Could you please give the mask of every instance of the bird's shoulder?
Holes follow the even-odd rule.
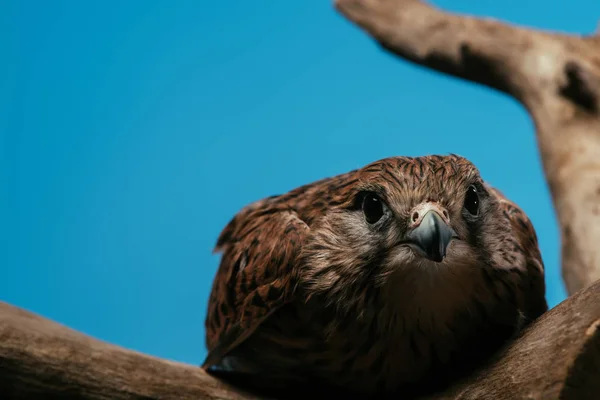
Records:
[[[507,197],[499,190],[488,185],[488,189],[497,200],[504,217],[505,217],[509,224],[518,247],[513,250],[522,254],[525,261],[525,273],[521,283],[523,292],[522,307],[525,315],[530,321],[536,318],[549,309],[548,308],[545,296],[545,269],[544,264],[539,246],[537,234],[531,220],[521,207]]]
[[[347,179],[342,175],[320,180],[297,188],[282,195],[271,196],[247,205],[232,218],[219,235],[214,252],[221,252],[221,260],[211,289],[206,320],[206,343],[209,353],[205,362],[205,367],[218,363],[225,355],[244,341],[271,315],[282,306],[292,300],[295,292],[297,263],[304,242],[310,231],[310,225],[327,208],[334,197],[335,189]]]
[[[349,187],[356,181],[354,171],[351,172],[321,179],[295,188],[285,193],[271,196],[250,203],[237,212],[220,233],[214,251],[224,253],[227,247],[247,237],[247,231],[273,224],[282,223],[280,219],[273,219],[273,215],[289,212],[293,213],[308,226],[331,205],[336,203],[341,192]]]
[[[504,216],[509,222],[513,232],[527,257],[534,259],[539,261],[539,268],[543,271],[543,264],[536,231],[531,220],[521,207],[504,195],[499,189],[488,186],[489,190],[496,199]]]

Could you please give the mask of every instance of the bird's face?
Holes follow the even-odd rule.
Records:
[[[306,265],[304,277],[312,288],[330,295],[334,298],[363,295],[362,289],[390,286],[392,290],[402,290],[402,284],[411,285],[414,292],[423,283],[440,282],[440,288],[457,279],[466,285],[469,276],[479,276],[482,267],[501,268],[511,263],[513,255],[506,250],[514,248],[514,241],[509,227],[501,212],[496,198],[488,190],[475,166],[466,159],[456,156],[428,156],[415,158],[398,157],[381,160],[356,171],[348,181],[353,182],[334,197],[338,205],[325,212],[305,249]]]

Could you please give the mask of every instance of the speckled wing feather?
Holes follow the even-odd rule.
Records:
[[[219,237],[215,251],[222,252],[222,257],[209,300],[208,315],[206,322],[206,340],[208,355],[203,364],[204,368],[219,363],[226,354],[249,337],[266,318],[292,298],[296,282],[296,260],[299,254],[302,242],[309,228],[297,215],[294,211],[280,205],[272,204],[267,199],[251,205],[240,211],[225,228]]]
[[[510,222],[512,228],[520,247],[518,251],[524,254],[526,260],[527,274],[527,279],[523,279],[522,301],[522,305],[525,316],[529,321],[534,320],[547,310],[548,306],[545,297],[545,289],[544,266],[538,244],[537,236],[532,223],[525,213],[518,206],[503,195],[498,189],[490,188],[491,193],[494,194],[500,203],[501,209]]]

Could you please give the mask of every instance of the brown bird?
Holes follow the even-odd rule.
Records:
[[[223,252],[221,262],[212,287],[206,321],[206,342],[209,353],[202,367],[211,371],[224,371],[303,383],[320,382],[367,397],[429,389],[447,383],[485,361],[520,330],[547,310],[543,264],[533,225],[521,209],[483,181],[476,167],[462,156],[386,157],[354,171],[305,185],[282,195],[272,196],[244,207],[228,224],[219,236],[215,251]]]

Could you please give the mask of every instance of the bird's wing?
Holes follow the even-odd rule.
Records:
[[[295,288],[297,259],[304,239],[310,228],[292,210],[267,205],[265,201],[242,210],[225,228],[220,236],[215,250],[223,253],[220,265],[213,283],[212,291],[209,298],[208,313],[206,320],[206,344],[209,352],[202,366],[206,368],[219,363],[226,354],[250,336],[263,321],[284,304],[291,300]]]
[[[548,307],[545,295],[545,276],[544,266],[535,230],[531,221],[521,208],[504,196],[498,189],[490,188],[500,203],[501,208],[505,216],[510,222],[512,229],[521,248],[514,250],[523,253],[525,257],[527,270],[525,278],[522,280],[523,288],[522,310],[528,320],[534,320],[546,311]]]

